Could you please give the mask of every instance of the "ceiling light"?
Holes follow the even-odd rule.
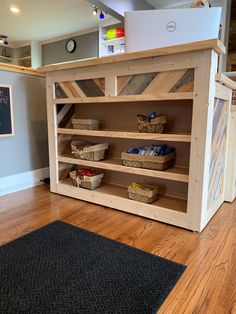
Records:
[[[19,8],[15,7],[10,7],[10,10],[11,12],[16,14],[20,12]]]
[[[93,8],[92,15],[96,16],[97,14],[97,8],[94,6]]]

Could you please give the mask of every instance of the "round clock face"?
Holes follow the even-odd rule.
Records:
[[[76,47],[76,43],[75,40],[71,39],[69,39],[66,43],[66,48],[67,52],[71,53],[75,51]]]

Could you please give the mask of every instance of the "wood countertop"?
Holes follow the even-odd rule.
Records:
[[[45,75],[37,70],[32,68],[28,67],[19,66],[11,64],[0,62],[0,70],[12,72],[26,74],[31,75],[44,77]]]
[[[68,69],[84,67],[106,64],[110,64],[114,63],[147,58],[180,53],[212,49],[218,53],[218,54],[223,55],[226,51],[224,46],[219,39],[211,39],[207,40],[167,47],[159,48],[148,50],[135,52],[131,52],[118,55],[112,55],[100,58],[85,59],[81,60],[48,65],[38,69],[39,72],[44,73],[63,70]]]

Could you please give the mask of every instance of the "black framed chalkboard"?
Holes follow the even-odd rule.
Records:
[[[11,86],[7,85],[4,85],[0,84],[0,137],[11,136],[15,135],[14,134],[13,117],[12,103],[12,99]]]

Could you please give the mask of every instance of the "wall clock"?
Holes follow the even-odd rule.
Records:
[[[76,47],[76,41],[72,39],[69,39],[66,43],[66,49],[68,53],[71,53],[75,51]]]

